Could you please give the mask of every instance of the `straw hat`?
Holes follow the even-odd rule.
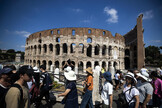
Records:
[[[90,68],[89,66],[86,70],[88,73],[93,74],[91,66]]]
[[[76,76],[75,72],[71,70],[72,71],[64,72],[64,74],[67,80],[71,81],[76,80]]]
[[[133,73],[129,72],[125,75],[125,77],[129,77],[133,79],[136,84],[137,82],[136,78],[135,78]]]

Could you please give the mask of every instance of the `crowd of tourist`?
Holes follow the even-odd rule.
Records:
[[[121,94],[124,96],[125,103],[121,102],[118,100],[122,108],[123,104],[125,108],[162,108],[162,71],[159,67],[154,71],[149,71],[144,67],[140,70],[128,70],[128,72],[124,73],[119,70],[117,70],[114,76],[114,80],[111,78],[113,77],[110,72],[102,69],[100,73],[101,77],[104,81],[102,85],[100,94],[102,101],[102,108],[112,108],[113,102],[113,92],[119,92],[119,90],[123,89]],[[40,106],[41,101],[44,96],[46,101],[48,108],[52,107],[49,96],[49,92],[51,89],[51,80],[45,66],[41,65],[39,69],[36,67],[32,67],[28,65],[21,66],[16,72],[16,68],[12,65],[3,67],[0,71],[0,108],[30,108],[31,102],[37,108]],[[63,106],[66,108],[79,108],[78,99],[78,93],[76,85],[76,81],[77,79],[76,74],[73,70],[71,66],[73,66],[69,59],[63,68],[66,68],[64,74],[66,81],[65,91],[62,93],[57,95],[58,97],[63,96],[62,104],[66,104]],[[87,108],[85,107],[93,108],[92,94],[93,90],[93,71],[91,67],[88,67],[86,70],[87,75],[85,80],[82,81],[84,96],[83,94],[82,100],[80,104],[80,108]]]

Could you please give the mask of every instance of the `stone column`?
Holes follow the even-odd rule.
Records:
[[[68,55],[70,55],[70,45],[66,46],[68,47]]]
[[[58,74],[58,75],[55,75],[54,80],[55,81],[59,82],[59,73],[59,68],[56,68],[54,74]],[[56,77],[58,78],[55,78]]]
[[[63,48],[61,43],[60,45],[60,54],[61,56],[63,52]]]
[[[110,70],[108,71],[110,71],[112,75],[112,79],[114,79],[115,70],[113,66],[113,61],[111,61],[110,68]]]
[[[84,64],[83,69],[84,74],[86,71],[85,72],[86,68],[86,61],[83,61],[83,66]]]
[[[43,55],[44,49],[42,45],[41,46],[41,55]]]
[[[102,47],[100,45],[99,52],[99,57],[102,58]]]
[[[50,53],[49,44],[47,44],[47,53],[45,54],[49,55]]]
[[[91,61],[92,69],[94,69],[94,61]]]
[[[92,47],[92,57],[96,56],[95,55],[94,52],[95,54],[95,49],[93,45]]]

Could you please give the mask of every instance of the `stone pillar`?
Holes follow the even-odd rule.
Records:
[[[87,48],[85,44],[84,47],[84,55],[87,56]]]
[[[96,66],[95,69],[94,71],[93,69],[93,93],[92,94],[93,102],[96,102],[101,101],[101,97],[99,93],[99,79],[101,68],[100,66]]]
[[[95,49],[93,45],[92,47],[92,56],[93,58],[95,54],[93,53],[95,53]]]
[[[60,54],[61,56],[63,52],[63,48],[61,43],[60,45]]]
[[[47,53],[45,54],[49,55],[50,53],[49,44],[47,44]]]
[[[84,61],[83,64],[84,65],[83,67],[83,71],[85,74],[86,70],[85,72],[86,68],[86,61]]]
[[[92,69],[94,69],[94,61],[91,61]]]
[[[99,57],[102,58],[102,47],[100,45],[99,52]]]
[[[110,65],[110,69],[109,70],[112,75],[112,79],[114,79],[115,70],[113,66],[113,61],[111,61]]]
[[[54,74],[58,74],[58,75],[55,75],[54,80],[55,81],[59,82],[59,74],[59,70],[60,69],[56,68]],[[56,77],[58,78],[55,78]]]
[[[43,55],[44,51],[44,49],[42,45],[41,47],[41,55]]]

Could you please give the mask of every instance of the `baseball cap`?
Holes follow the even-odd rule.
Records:
[[[2,68],[4,69],[0,70],[0,74],[7,74],[13,71],[12,70],[11,68]]]

